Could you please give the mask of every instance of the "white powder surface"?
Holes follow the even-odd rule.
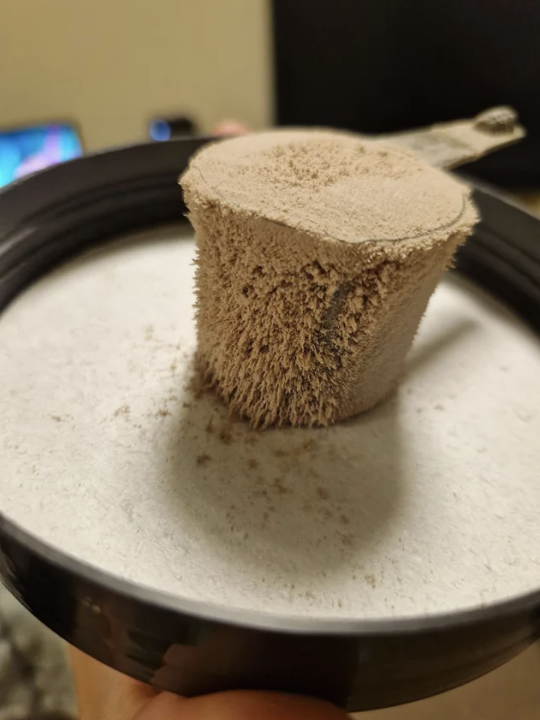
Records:
[[[540,344],[528,330],[497,303],[456,277],[448,277],[435,293],[406,366],[406,373],[399,391],[377,409],[340,425],[322,429],[282,429],[259,433],[228,417],[225,407],[210,394],[195,395],[191,380],[195,333],[193,321],[193,239],[183,231],[171,230],[124,240],[81,257],[40,281],[16,300],[0,318],[0,511],[27,531],[64,552],[118,576],[183,597],[275,614],[363,619],[418,616],[475,607],[515,596],[540,586]]]

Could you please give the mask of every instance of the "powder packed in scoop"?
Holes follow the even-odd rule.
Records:
[[[399,381],[404,359],[435,286],[452,258],[456,247],[466,239],[477,219],[468,188],[442,171],[436,170],[405,150],[345,133],[315,130],[272,131],[224,141],[205,148],[195,156],[181,180],[197,242],[197,310],[198,362],[205,379],[236,413],[249,418],[254,427],[290,425],[326,425],[371,408],[391,392]]]

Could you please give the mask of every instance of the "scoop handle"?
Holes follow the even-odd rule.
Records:
[[[434,167],[448,169],[473,161],[489,153],[518,141],[526,135],[525,130],[519,123],[517,112],[512,107],[500,106],[483,112],[472,119],[437,124],[427,128],[412,130],[378,137],[377,139],[404,147],[421,157]]]

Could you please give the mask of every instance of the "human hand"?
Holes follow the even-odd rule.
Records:
[[[188,699],[165,692],[159,692],[144,684],[133,680],[101,664],[72,647],[70,653],[74,671],[79,705],[79,720],[346,720],[347,715],[332,706],[312,699],[274,693],[243,691],[220,693]]]
[[[215,125],[212,129],[211,134],[218,137],[228,137],[247,134],[249,133],[249,128],[245,125],[235,120],[224,120]]]

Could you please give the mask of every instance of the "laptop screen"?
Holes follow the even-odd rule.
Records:
[[[0,187],[31,173],[55,164],[78,157],[82,154],[82,145],[78,132],[73,126],[66,124],[45,124],[40,125],[9,129],[4,131],[0,129]]]

